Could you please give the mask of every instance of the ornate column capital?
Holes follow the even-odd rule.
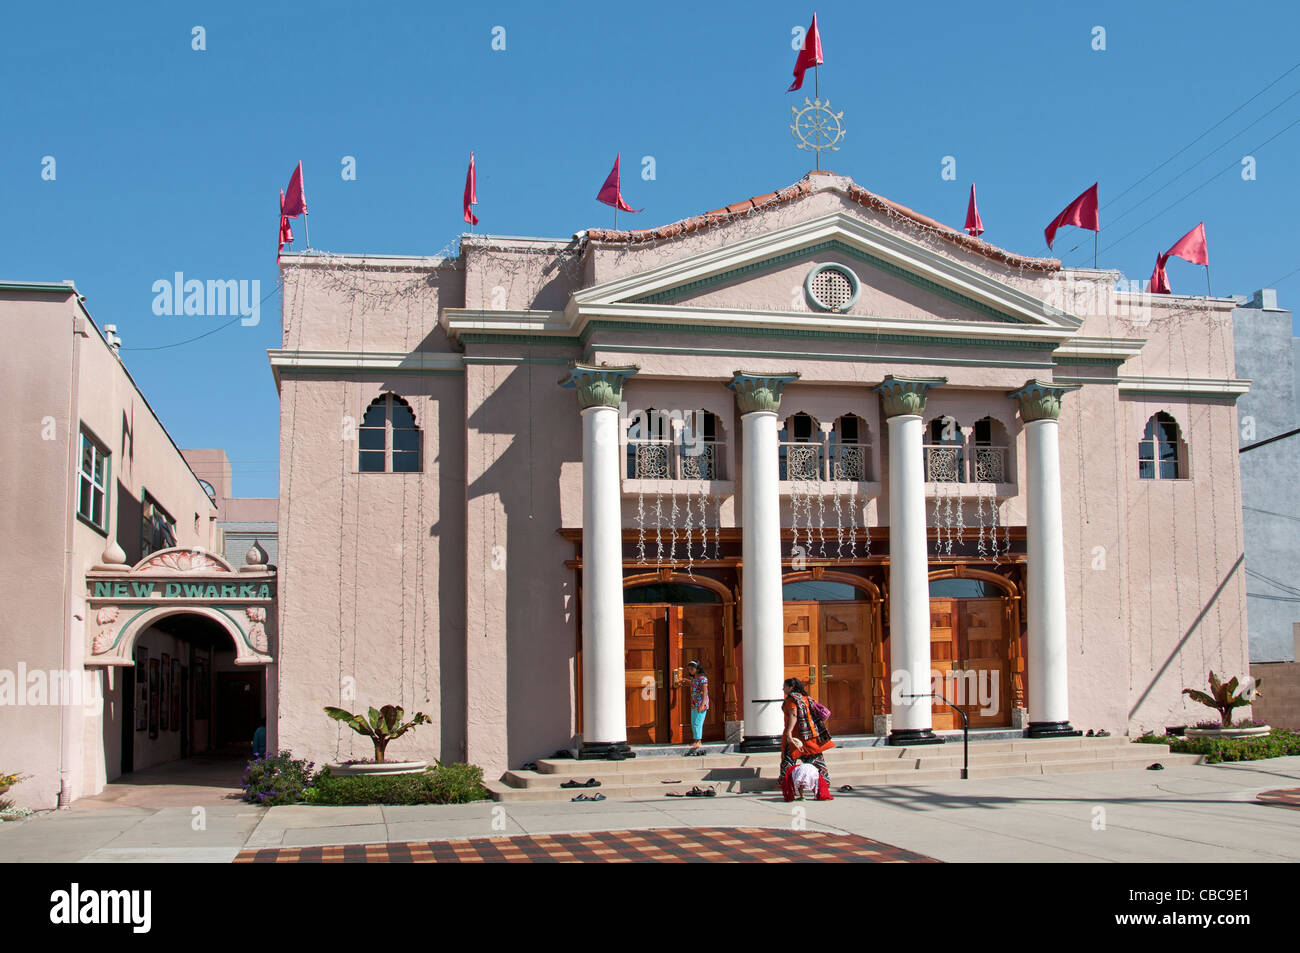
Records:
[[[947,377],[927,378],[910,378],[887,375],[882,383],[873,389],[881,394],[885,418],[903,415],[923,414],[926,404],[927,389],[947,384]]]
[[[757,411],[778,412],[783,389],[789,383],[798,380],[800,376],[797,371],[784,374],[751,374],[737,369],[727,386],[735,392],[738,406],[742,416]]]
[[[1031,379],[1021,388],[1006,395],[1017,400],[1021,419],[1026,423],[1046,419],[1059,420],[1062,398],[1065,393],[1079,389],[1079,385],[1067,386]]]
[[[560,386],[576,388],[580,411],[597,406],[605,406],[617,409],[622,401],[622,388],[624,381],[640,369],[636,365],[615,366],[603,365],[596,366],[572,362],[568,375],[559,381]]]

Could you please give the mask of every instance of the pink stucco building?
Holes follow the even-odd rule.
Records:
[[[433,718],[390,753],[476,762],[491,776],[564,747],[595,758],[629,745],[682,743],[690,731],[676,675],[689,658],[704,661],[713,690],[705,737],[767,751],[781,727],[775,704],[784,677],[799,676],[834,710],[833,730],[915,744],[959,723],[951,706],[907,696],[939,689],[981,725],[1047,736],[1088,728],[1124,733],[1201,719],[1179,692],[1214,670],[1247,673],[1235,401],[1249,386],[1233,374],[1232,300],[1147,295],[1123,288],[1120,275],[1006,252],[866,191],[847,178],[821,171],[781,190],[660,228],[549,239],[465,235],[456,258],[285,255],[283,347],[269,356],[281,398],[279,640],[269,648],[277,744],[318,761],[367,755],[362,741],[322,715],[321,707],[399,704]]]
[[[22,807],[51,808],[97,792],[119,775],[231,745],[246,751],[266,701],[266,668],[275,617],[275,576],[258,549],[248,563],[246,545],[235,565],[223,558],[222,510],[274,520],[275,502],[229,501],[229,465],[222,451],[194,451],[199,467],[188,463],[122,362],[111,327],[97,326],[72,283],[0,282],[0,325],[7,343],[0,355],[0,391],[12,410],[0,453],[0,573],[6,582],[0,628],[0,772],[29,776],[5,795]],[[204,478],[197,471],[208,464],[216,468]]]

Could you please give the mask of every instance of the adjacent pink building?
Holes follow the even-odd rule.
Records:
[[[566,747],[587,758],[689,741],[689,711],[677,678],[688,659],[703,662],[712,687],[705,737],[759,752],[774,747],[782,680],[799,676],[834,710],[833,731],[916,745],[960,724],[955,705],[976,725],[1050,736],[1088,728],[1130,733],[1203,718],[1179,693],[1215,671],[1247,673],[1235,401],[1250,385],[1233,374],[1232,300],[1147,295],[1123,287],[1120,275],[1007,252],[935,222],[832,173],[811,173],[793,186],[657,229],[585,232],[559,239],[464,236],[455,258],[285,255],[283,347],[269,356],[281,398],[278,642],[271,640],[272,728],[280,746],[320,762],[369,754],[320,709],[397,703],[433,718],[389,753],[479,763],[490,776]]]
[[[31,776],[5,795],[23,807],[50,808],[96,792],[122,774],[230,745],[247,750],[265,702],[265,667],[271,659],[267,635],[274,630],[275,581],[260,550],[232,564],[222,557],[222,508],[249,508],[274,522],[274,507],[228,500],[230,484],[191,468],[121,360],[112,327],[98,328],[72,283],[0,282],[0,324],[7,343],[0,357],[0,387],[12,411],[0,454],[0,573],[6,581],[0,648],[0,770]],[[207,463],[225,461],[222,451],[196,451]]]

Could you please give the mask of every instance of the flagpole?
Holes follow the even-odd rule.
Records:
[[[1207,257],[1207,262],[1205,266],[1207,282],[1207,297],[1213,297],[1211,287],[1210,272],[1208,262],[1208,255]]]
[[[819,65],[814,64],[815,90],[815,101],[819,102],[820,98],[819,89]],[[815,169],[820,170],[820,149],[814,149],[815,157]]]
[[[1098,251],[1099,229],[1094,232],[1094,270],[1096,270],[1098,266]]]
[[[304,206],[304,222],[305,242],[306,250],[310,250],[309,219],[309,215],[306,209],[305,196],[305,175],[299,177],[302,191],[302,199]],[[301,169],[301,162],[299,166]]]

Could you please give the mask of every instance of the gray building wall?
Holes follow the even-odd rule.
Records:
[[[1293,623],[1300,620],[1300,435],[1248,451],[1240,456],[1247,588],[1247,617],[1251,663],[1295,661]],[[1275,290],[1262,290],[1233,312],[1236,375],[1252,381],[1250,392],[1239,399],[1240,445],[1244,446],[1300,427],[1296,398],[1300,390],[1300,370],[1290,311],[1278,308]]]
[[[257,542],[268,555],[267,564],[278,567],[278,547],[277,524],[273,522],[238,522],[225,521],[217,523],[223,534],[223,549],[222,556],[237,569],[244,564],[245,558],[253,543]]]

